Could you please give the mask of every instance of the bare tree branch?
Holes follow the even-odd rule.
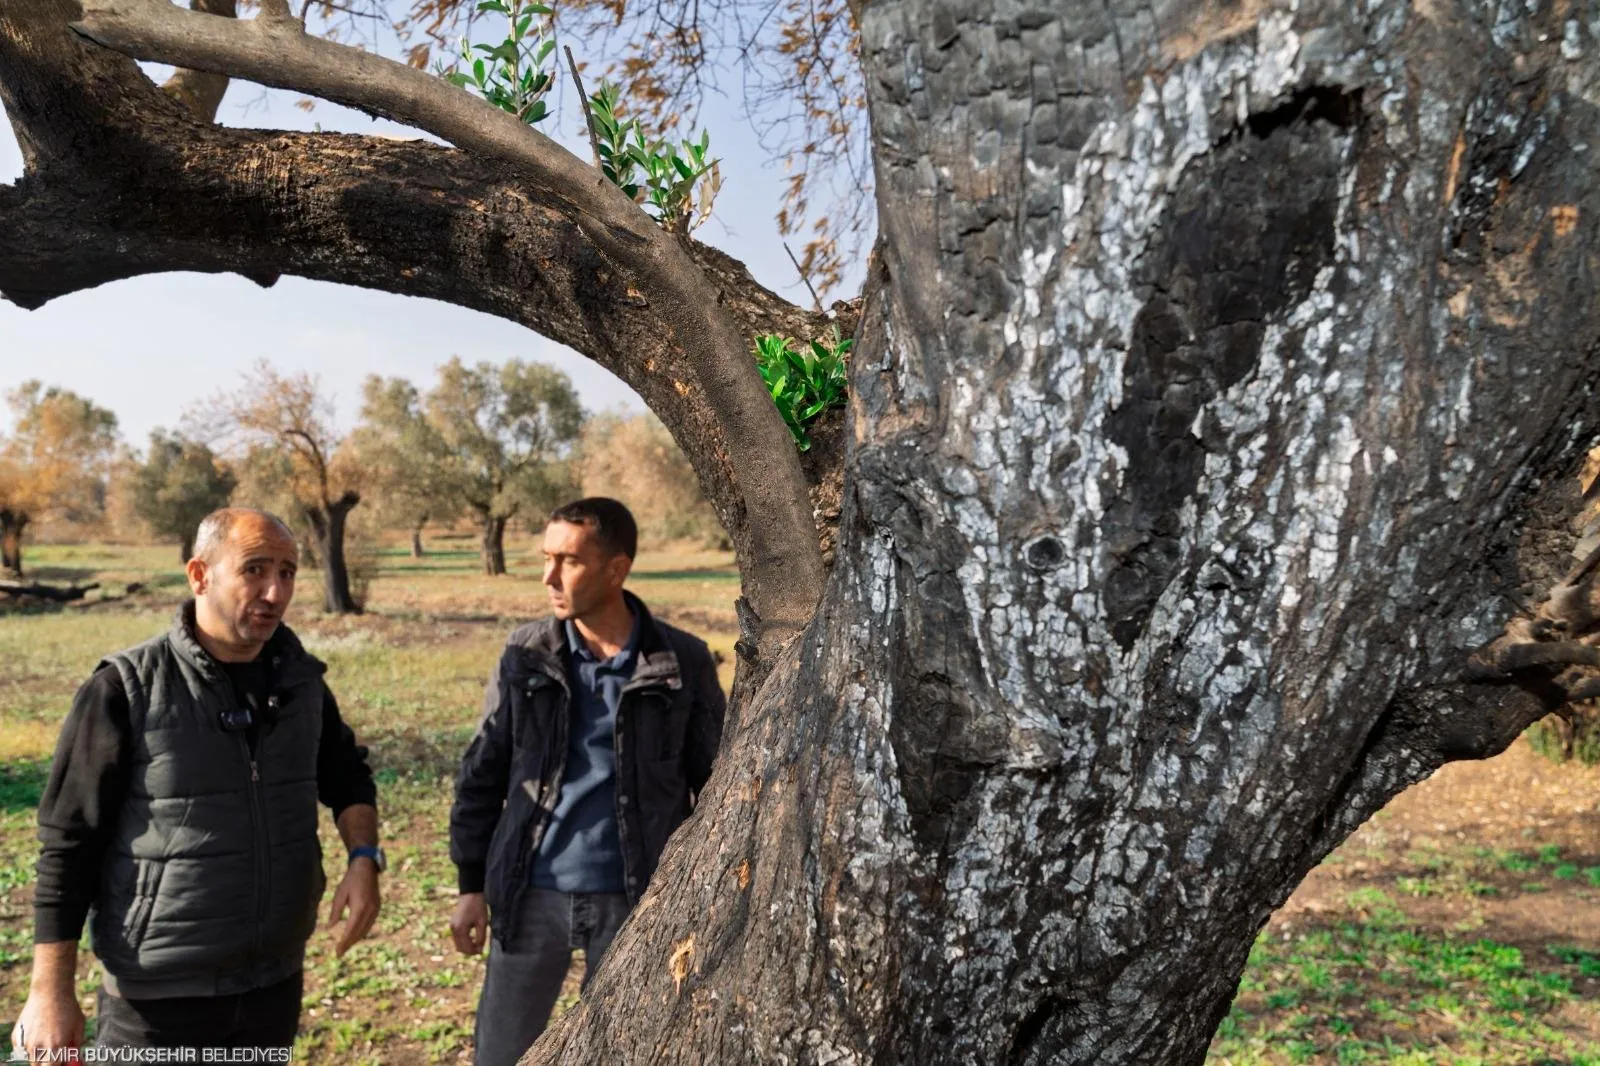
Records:
[[[162,86],[163,90],[193,113],[200,121],[214,121],[230,80],[226,75],[178,68]],[[230,18],[237,17],[236,0],[189,0],[193,10]]]
[[[584,116],[596,167],[601,166],[601,154],[592,111],[575,58],[570,47],[564,46],[564,50]]]
[[[429,130],[480,157],[477,163],[440,149],[393,145],[413,173],[404,186],[378,171],[370,141],[352,154],[350,139],[254,135],[196,126],[140,97],[132,64],[119,74],[125,91],[82,103],[80,119],[116,143],[109,176],[82,157],[82,136],[46,132],[55,168],[118,183],[118,196],[75,199],[57,186],[31,204],[50,216],[0,219],[0,248],[10,245],[29,259],[68,259],[47,276],[81,286],[132,274],[179,267],[238,270],[266,281],[284,271],[273,260],[305,273],[400,291],[418,291],[525,322],[598,358],[636,386],[690,455],[741,556],[746,594],[780,643],[800,630],[812,613],[824,574],[801,466],[749,356],[750,336],[724,304],[752,302],[747,294],[729,302],[682,244],[580,160],[527,126],[433,76],[359,50],[308,37],[291,21],[225,19],[181,9],[161,0],[90,0],[78,33],[134,57],[244,78],[333,100]],[[0,13],[0,81],[6,82],[8,112],[31,133],[46,122],[50,102],[83,88],[67,78],[85,59],[56,55],[54,90],[12,113],[10,95],[19,65],[38,60],[15,44],[65,30],[71,7],[65,0],[17,0]],[[457,213],[481,239],[476,281],[463,277],[458,233],[420,232],[426,256],[409,262],[396,245],[396,230]],[[255,215],[193,217],[196,194],[213,206],[232,197],[255,201]],[[34,304],[50,297],[7,262],[0,288]],[[497,203],[461,200],[463,170]],[[403,206],[410,223],[357,234]],[[75,234],[54,250],[38,240],[40,228]],[[616,346],[615,313],[643,349]],[[331,229],[307,227],[308,192]],[[339,247],[340,261],[313,254],[311,246],[331,238]],[[264,188],[260,166],[271,160],[286,181]],[[539,305],[552,280],[565,295],[559,308]],[[320,158],[321,172],[307,171],[294,156],[309,149]],[[506,230],[538,238],[510,254]],[[241,232],[262,221],[276,236]],[[357,260],[377,274],[354,277]]]

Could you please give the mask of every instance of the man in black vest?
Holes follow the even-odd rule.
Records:
[[[351,860],[334,897],[330,922],[349,915],[335,949],[340,955],[368,932],[380,908],[375,787],[364,756],[323,681],[324,668],[281,621],[293,595],[297,564],[296,542],[281,521],[261,511],[232,507],[207,516],[198,530],[187,575],[195,598],[183,605],[169,633],[106,659],[78,693],[61,733],[38,814],[41,849],[35,891],[35,948],[30,995],[12,1035],[14,1047],[34,1057],[83,1043],[84,1021],[74,990],[77,939],[87,916],[104,976],[97,1007],[97,1044],[115,1047],[223,1047],[273,1049],[285,1062],[299,1023],[304,951],[325,886],[317,830],[317,800],[331,807]]]
[[[687,816],[708,778],[720,741],[725,702],[712,657],[704,642],[653,618],[641,600],[622,589],[635,555],[637,532],[631,513],[616,500],[592,497],[555,510],[544,533],[545,583],[554,616],[514,631],[487,686],[482,723],[464,756],[450,825],[452,858],[458,867],[460,896],[450,922],[454,943],[463,954],[477,954],[494,934],[475,1035],[477,1066],[512,1066],[544,1030],[576,948],[585,951],[585,984],[654,871],[668,836]]]

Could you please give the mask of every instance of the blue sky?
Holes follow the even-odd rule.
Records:
[[[517,325],[444,303],[286,277],[268,290],[234,275],[171,273],[126,280],[58,299],[32,312],[0,300],[0,392],[34,377],[79,392],[116,413],[125,439],[141,447],[154,427],[175,427],[184,411],[237,381],[239,374],[263,357],[283,372],[312,370],[335,399],[341,422],[354,423],[361,382],[368,373],[405,376],[424,386],[432,380],[434,368],[456,354],[469,361],[517,358],[545,361],[568,372],[589,409],[643,406],[625,384],[590,361]],[[723,187],[712,218],[696,235],[744,261],[758,280],[795,302],[810,301],[779,240],[774,217],[782,193],[783,163],[764,159],[756,135],[737,100],[713,96],[702,111],[702,125],[711,131],[712,151],[723,160]],[[293,106],[297,96],[234,81],[218,115],[229,126],[407,134],[411,131],[320,101],[310,114]],[[587,156],[571,91],[561,91],[554,119],[540,128]],[[0,182],[15,182],[23,168],[9,122],[0,123]]]

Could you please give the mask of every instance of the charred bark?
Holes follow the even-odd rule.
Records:
[[[1314,863],[1388,799],[1447,760],[1494,755],[1550,705],[1536,678],[1489,684],[1469,678],[1468,657],[1571,562],[1579,458],[1600,427],[1600,308],[1587,298],[1600,274],[1598,5],[1412,5],[1140,3],[997,9],[906,0],[863,7],[887,282],[855,349],[852,443],[837,558],[817,622],[746,708],[696,818],[674,841],[649,894],[576,1009],[540,1042],[528,1062],[1199,1064],[1262,923]]]
[[[352,594],[345,550],[347,520],[349,512],[360,503],[361,496],[351,490],[338,499],[316,506],[309,506],[304,509],[305,517],[313,532],[316,550],[315,554],[323,573],[324,609],[330,613],[357,614],[363,610]]]

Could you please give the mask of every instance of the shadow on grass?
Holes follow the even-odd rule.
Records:
[[[23,580],[28,583],[34,583],[47,585],[60,584],[82,584],[96,579],[103,571],[102,567],[90,566],[40,565],[28,567]]]
[[[643,581],[670,581],[707,580],[726,582],[738,582],[738,572],[722,567],[703,567],[687,569],[651,571],[633,571],[630,575],[630,580]]]
[[[7,813],[37,809],[48,776],[49,760],[35,757],[19,757],[0,762],[0,809]]]

